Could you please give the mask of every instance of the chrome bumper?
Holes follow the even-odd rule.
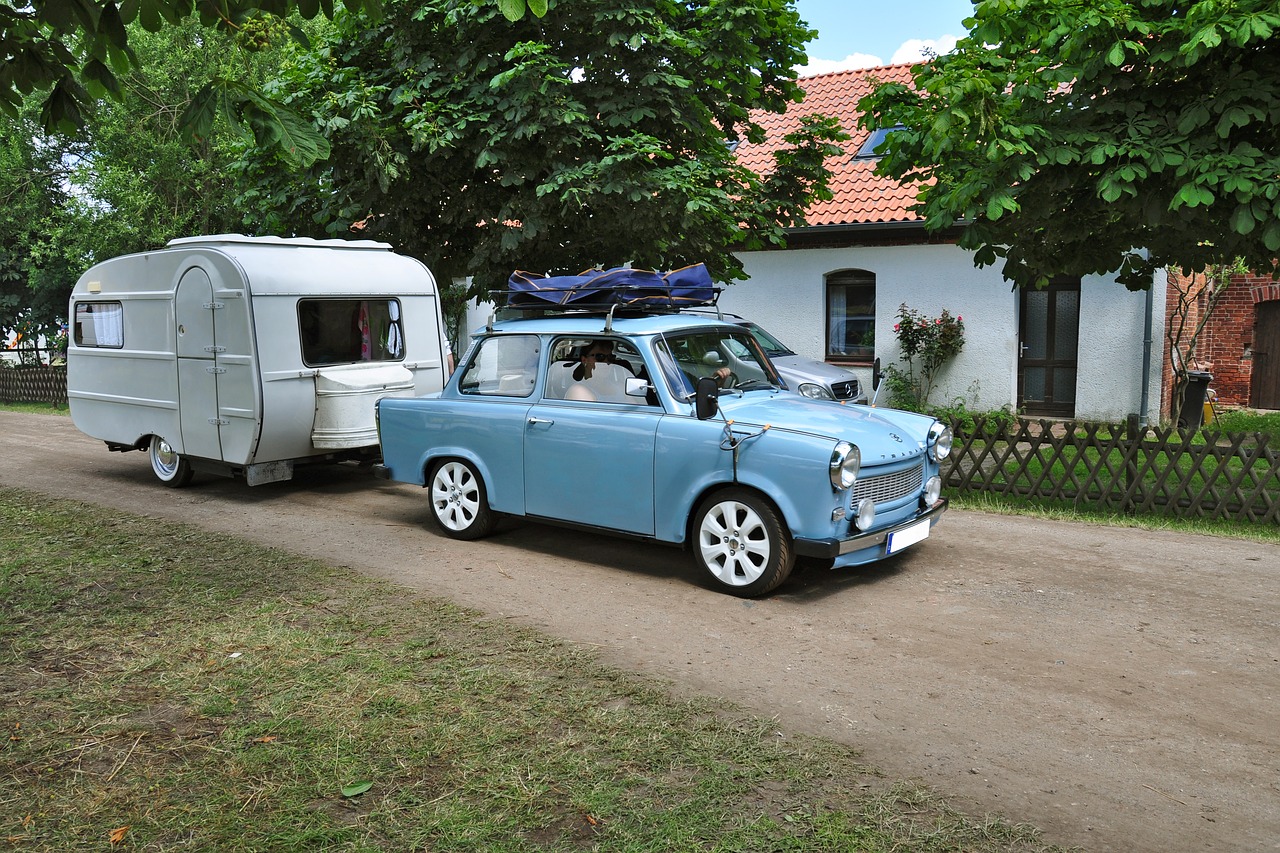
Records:
[[[891,527],[859,534],[843,539],[795,539],[794,548],[797,555],[820,558],[833,558],[849,553],[882,544],[887,540],[890,534],[906,528],[924,519],[929,519],[931,525],[948,508],[948,500],[942,497],[934,506],[898,524]]]

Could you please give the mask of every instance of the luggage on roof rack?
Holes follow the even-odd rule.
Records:
[[[643,309],[715,305],[721,289],[715,287],[704,264],[695,264],[662,274],[654,271],[620,268],[605,270],[589,270],[577,275],[563,276],[540,276],[522,271],[515,271],[508,281],[507,304],[510,308],[529,309],[600,310],[616,306]]]

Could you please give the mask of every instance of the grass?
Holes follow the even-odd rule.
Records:
[[[67,405],[63,405],[48,403],[5,402],[0,404],[0,411],[6,411],[33,414],[57,414],[66,415],[70,413]]]
[[[716,700],[674,700],[662,685],[606,667],[587,651],[322,563],[173,524],[0,489],[0,684],[5,684],[0,759],[0,834],[14,850],[115,849],[429,851],[607,850],[612,851],[996,851],[1048,850],[1032,828],[992,818],[970,820],[928,789],[882,777],[845,746],[792,733]]]
[[[1262,542],[1274,542],[1280,544],[1280,526],[1250,522],[1180,518],[1162,515],[1130,515],[1119,512],[1075,506],[1068,501],[1057,502],[1047,499],[1042,500],[1007,497],[989,493],[974,492],[961,494],[953,492],[948,495],[952,508],[1071,522],[1086,522],[1110,526],[1216,536]]]
[[[1269,436],[1271,442],[1280,443],[1280,412],[1272,411],[1260,411],[1244,409],[1233,409],[1217,408],[1215,422],[1207,427],[1211,430],[1218,430],[1224,432],[1263,433]]]

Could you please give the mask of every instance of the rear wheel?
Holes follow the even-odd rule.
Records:
[[[428,480],[433,520],[445,535],[460,540],[473,540],[489,534],[496,524],[496,514],[489,508],[484,483],[472,465],[464,460],[451,459],[441,461],[434,466]]]
[[[152,436],[149,451],[149,455],[153,471],[158,479],[167,486],[177,488],[187,485],[192,479],[193,471],[187,459],[177,453],[167,440],[159,436]]]
[[[696,515],[693,528],[696,539],[693,549],[695,561],[721,591],[741,597],[764,595],[779,586],[789,576],[795,561],[790,535],[773,507],[756,493],[739,487],[717,492],[702,503]]]

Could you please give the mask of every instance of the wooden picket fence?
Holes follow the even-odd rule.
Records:
[[[48,403],[52,405],[67,406],[67,377],[65,365],[30,365],[28,366],[0,366],[0,402],[11,403]]]
[[[1131,514],[1166,514],[1181,518],[1199,518],[1280,524],[1280,451],[1269,448],[1266,434],[1223,434],[1207,429],[1197,432],[1138,425],[1136,417],[1122,425],[1018,419],[1013,422],[977,417],[970,430],[955,422],[956,441],[944,471],[944,482],[954,492],[985,493],[1039,502]]]

